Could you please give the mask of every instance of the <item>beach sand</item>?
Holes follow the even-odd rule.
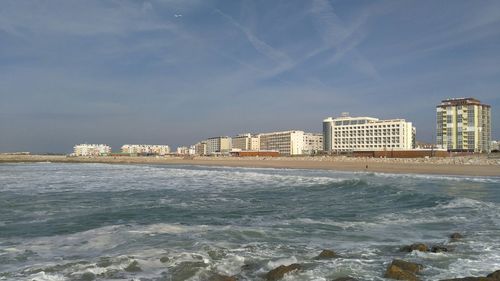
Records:
[[[192,158],[172,157],[130,157],[126,156],[108,157],[76,157],[41,155],[0,155],[0,163],[33,162],[78,163],[100,163],[123,164],[160,164],[183,165],[221,166],[238,167],[273,168],[308,169],[350,171],[393,173],[431,174],[476,176],[500,176],[500,159],[488,159],[482,156],[439,158],[422,158],[408,159],[386,158],[356,158],[341,156],[299,157],[256,158],[250,157],[246,158],[228,157],[196,157]]]

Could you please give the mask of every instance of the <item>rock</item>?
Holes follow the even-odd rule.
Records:
[[[487,275],[488,278],[492,278],[498,280],[500,280],[500,270],[496,270],[496,271],[492,273]]]
[[[394,260],[388,267],[385,273],[384,277],[387,278],[399,280],[414,281],[419,281],[415,274],[417,272],[421,270],[422,266],[418,264],[413,263],[400,260]]]
[[[432,247],[430,251],[434,253],[448,252],[449,251],[448,247],[441,245],[436,245],[432,246]]]
[[[314,258],[317,259],[329,259],[336,258],[337,256],[337,255],[334,251],[330,250],[323,250],[319,255]]]
[[[191,278],[197,274],[200,270],[207,267],[208,265],[203,262],[193,261],[186,261],[180,263],[174,268],[170,271],[170,275],[168,280],[176,281],[180,281],[187,280]]]
[[[458,240],[463,238],[465,237],[461,234],[457,232],[453,233],[450,236],[451,239],[454,240]]]
[[[140,272],[143,270],[139,267],[139,263],[136,261],[134,261],[128,265],[124,270],[128,272]]]
[[[423,269],[423,265],[415,263],[396,259],[392,261],[392,265],[394,265],[404,270],[408,271],[412,273],[417,273]]]
[[[268,272],[265,277],[267,281],[273,281],[278,280],[284,277],[285,274],[296,270],[300,270],[302,265],[294,263],[296,264],[287,265],[289,266],[282,265]]]
[[[166,263],[170,261],[169,257],[164,257],[166,256],[160,258],[160,262],[165,263]]]
[[[337,278],[331,281],[358,281],[357,279],[350,277],[339,277],[341,278]]]
[[[407,246],[402,247],[401,250],[401,251],[406,252],[411,252],[415,250],[423,252],[425,252],[429,251],[429,249],[426,244],[420,243],[414,243],[414,244]]]
[[[216,274],[215,274],[210,277],[209,281],[237,281],[236,277],[232,276],[228,276]]]

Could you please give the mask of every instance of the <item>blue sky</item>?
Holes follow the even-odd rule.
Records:
[[[405,118],[417,127],[417,140],[433,141],[435,132],[435,107],[443,98],[473,96],[492,106],[493,138],[500,139],[500,1],[330,1],[326,0],[302,1],[285,0],[281,1],[139,0],[34,1],[2,0],[0,7],[0,151],[70,152],[75,143],[108,143],[116,149],[125,143],[188,145],[211,136],[293,129],[320,132],[322,119],[349,111],[352,116],[371,116],[381,118]]]

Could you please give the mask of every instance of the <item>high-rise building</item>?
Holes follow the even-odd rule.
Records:
[[[236,136],[232,138],[232,149],[240,150],[245,151],[256,151],[260,150],[260,136],[258,135],[252,135],[248,133],[245,134],[241,134]]]
[[[376,118],[368,117],[355,117],[344,116],[336,118],[329,117],[323,121],[323,141],[324,151],[329,152],[375,151],[380,150],[407,150],[415,148],[416,143],[415,138],[416,131],[411,122],[407,122],[403,119],[380,120]]]
[[[437,134],[437,145],[450,151],[477,152],[489,152],[491,140],[491,109],[489,105],[483,104],[478,100],[473,98],[456,98],[443,100],[436,108]]]
[[[220,137],[215,137],[209,138],[206,140],[207,148],[207,154],[216,154],[221,153],[223,154],[228,153],[231,149],[231,138],[226,136],[218,136]]]

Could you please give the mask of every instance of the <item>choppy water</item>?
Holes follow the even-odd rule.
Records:
[[[263,280],[264,273],[281,264],[301,263],[304,270],[287,276],[284,280],[328,280],[348,275],[364,280],[381,280],[388,263],[395,257],[425,264],[421,279],[432,280],[470,275],[484,275],[500,268],[500,177],[462,177],[376,174],[277,169],[226,168],[177,166],[37,163],[33,164],[0,164],[0,280],[206,280],[211,273],[238,276],[239,280]],[[466,234],[466,239],[450,244],[455,250],[447,253],[401,253],[398,248],[418,241],[432,244],[447,243],[449,234],[456,231]],[[312,259],[323,249],[334,249],[342,256],[336,259],[319,261]]]

